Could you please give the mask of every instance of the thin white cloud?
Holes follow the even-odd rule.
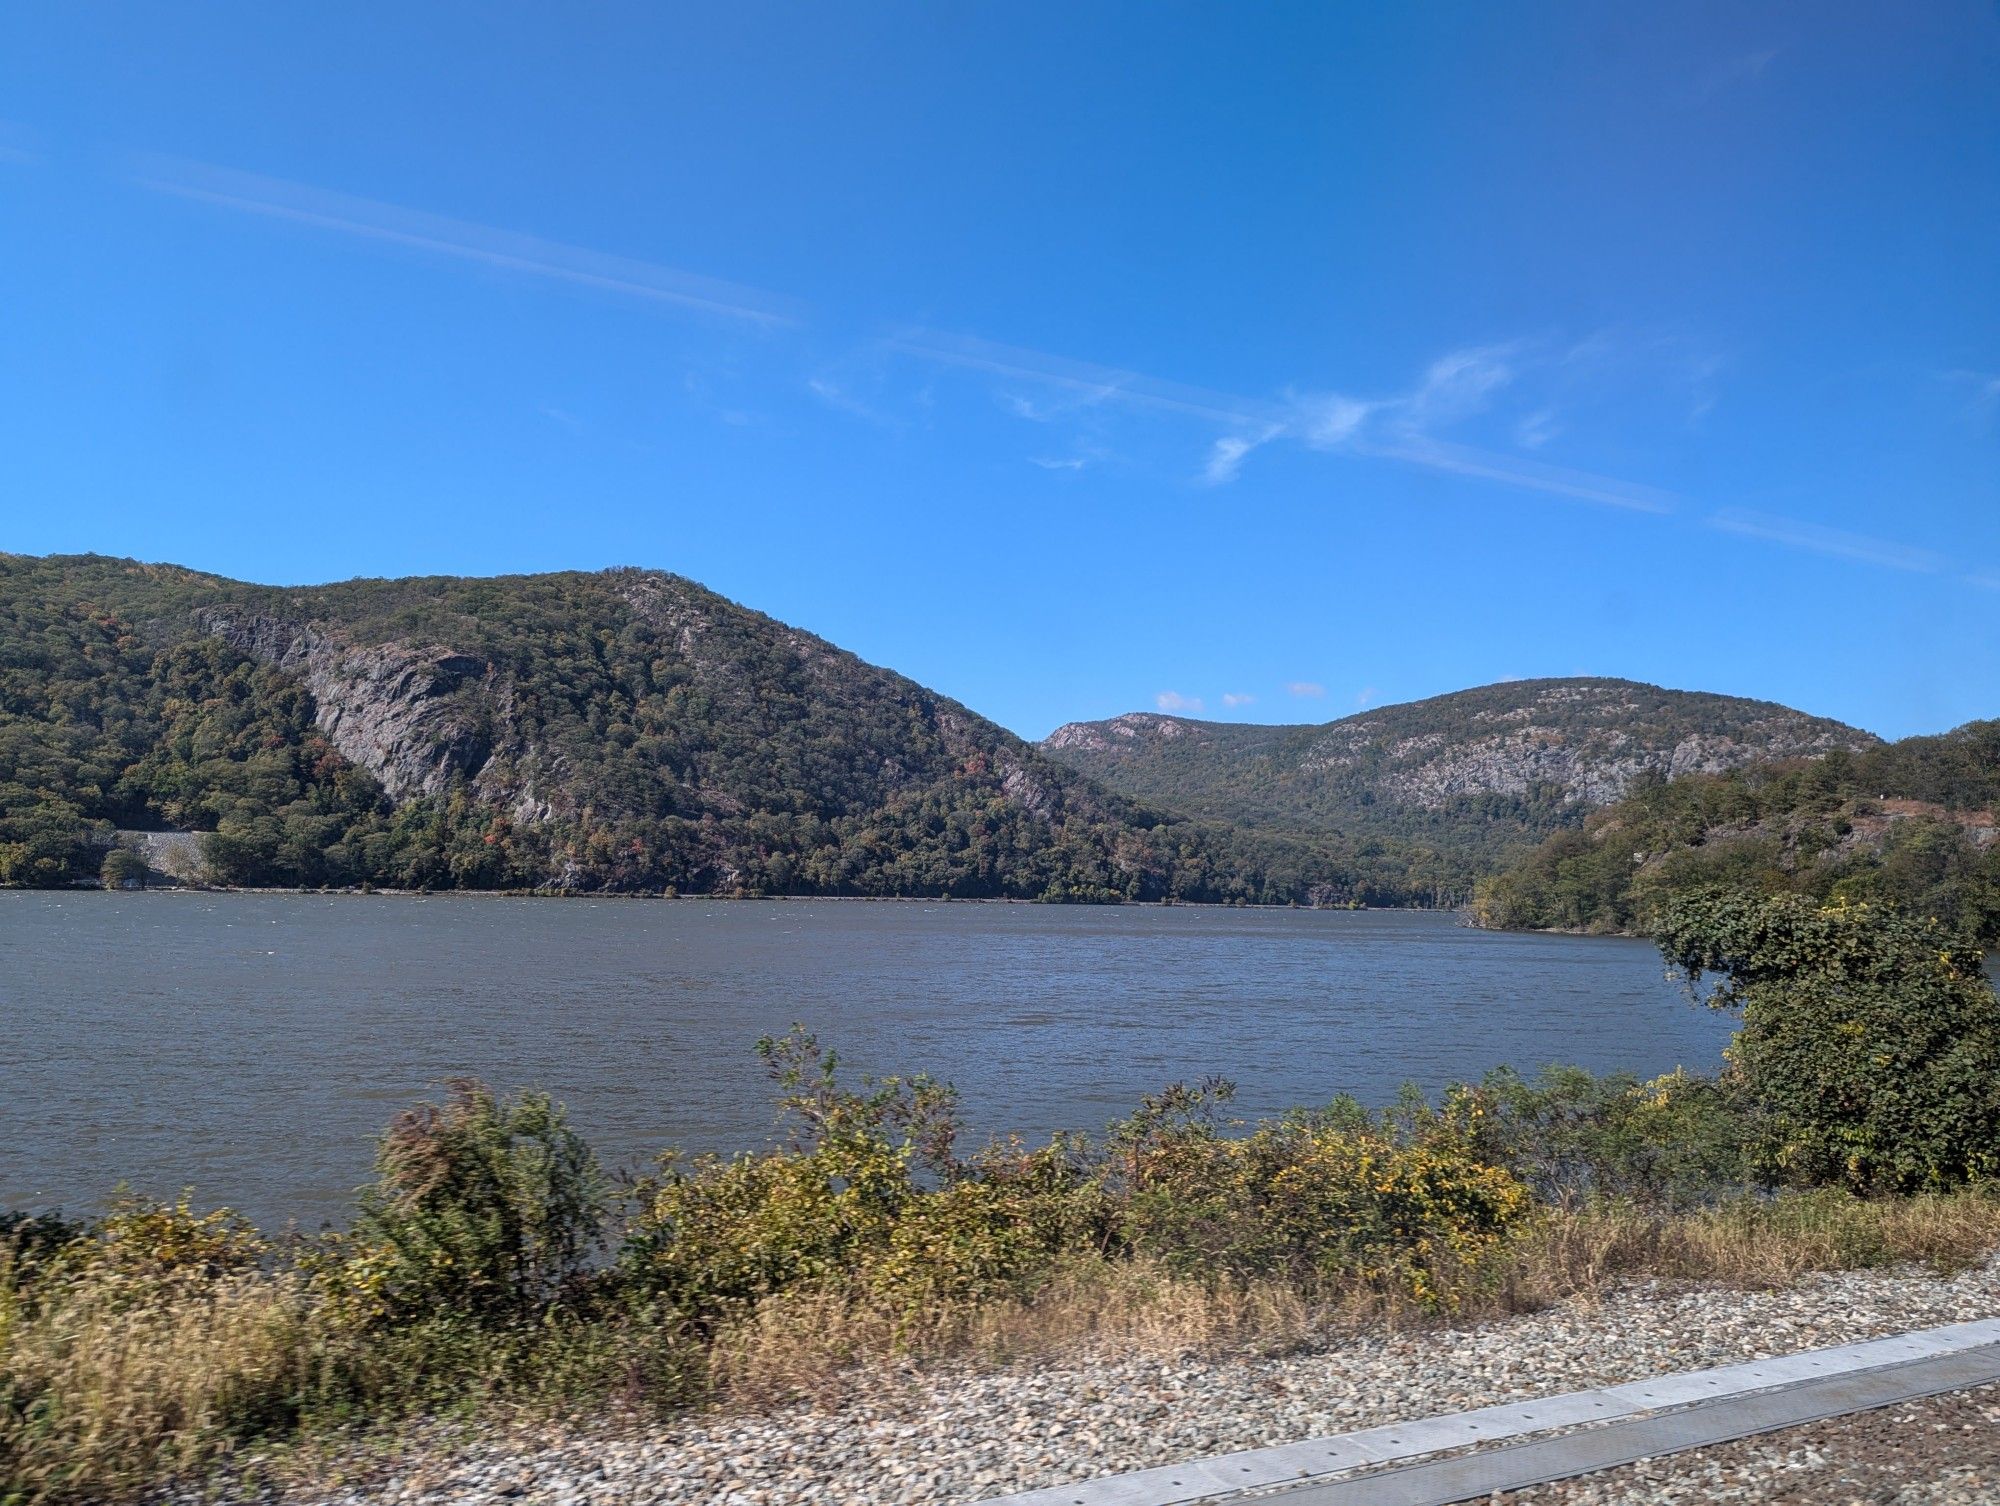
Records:
[[[1771,64],[1784,50],[1782,45],[1750,51],[1727,58],[1712,66],[1695,83],[1696,98],[1705,100],[1732,86],[1750,83],[1761,77]]]
[[[1235,479],[1246,456],[1256,449],[1278,437],[1283,431],[1276,427],[1269,427],[1257,433],[1226,435],[1215,441],[1202,473],[1202,480],[1211,485],[1225,484]]]
[[[1354,700],[1357,709],[1366,709],[1379,699],[1379,692],[1375,687],[1369,686],[1356,693]]]
[[[1175,691],[1163,691],[1155,696],[1156,705],[1160,711],[1168,713],[1201,712],[1206,707],[1202,697],[1189,697]]]
[[[1675,500],[1666,492],[1590,473],[1547,466],[1512,456],[1432,439],[1426,427],[1477,411],[1494,392],[1514,381],[1513,345],[1467,347],[1434,360],[1413,390],[1395,398],[1365,400],[1338,393],[1319,393],[1275,403],[1166,381],[1134,371],[1104,367],[943,331],[913,328],[889,338],[886,348],[909,356],[1020,380],[1032,380],[1085,396],[1090,403],[1113,403],[1222,425],[1228,431],[1213,442],[1199,478],[1212,484],[1232,480],[1250,452],[1277,439],[1292,439],[1316,449],[1338,450],[1622,509],[1656,512],[1674,511]],[[1368,438],[1371,426],[1385,431],[1381,439]],[[1009,404],[1019,412],[1025,401],[1014,397]]]
[[[1234,709],[1253,704],[1258,700],[1254,693],[1231,692],[1221,695],[1221,702],[1224,707]]]
[[[283,180],[180,159],[149,157],[141,159],[135,181],[150,190],[249,214],[295,222],[348,235],[767,327],[800,323],[800,307],[779,295],[642,261]]]
[[[1511,360],[1516,346],[1467,347],[1446,354],[1431,363],[1418,387],[1394,405],[1398,411],[1397,426],[1409,432],[1425,432],[1438,425],[1453,422],[1483,410],[1493,393],[1513,382],[1516,373]]]
[[[1949,568],[1949,560],[1934,551],[1804,521],[1739,510],[1723,510],[1706,519],[1707,526],[1725,532],[1809,552],[1911,573],[1941,573]]]
[[[888,337],[877,349],[1035,384],[1064,394],[1059,402],[1039,402],[1016,392],[1003,398],[1012,412],[1038,421],[1108,403],[1219,425],[1200,477],[1211,483],[1229,482],[1258,448],[1277,442],[1417,467],[1608,507],[1659,515],[1684,511],[1685,501],[1670,491],[1441,439],[1434,430],[1480,412],[1533,365],[1517,344],[1467,346],[1436,358],[1404,394],[1364,399],[1341,393],[1292,394],[1278,400],[1250,398],[937,330],[907,329]],[[803,306],[776,293],[699,276],[669,267],[292,182],[177,158],[142,158],[135,180],[149,191],[763,327],[801,323]],[[1726,510],[1699,520],[1716,531],[1905,572],[1947,573],[1986,587],[1994,573],[1958,572],[1938,552],[1792,519]],[[829,378],[815,377],[805,385],[821,403],[878,423],[893,422]],[[2000,403],[2000,375],[1956,370],[1945,375],[1969,388],[1981,411]],[[0,121],[0,160],[38,162],[41,154],[22,129]],[[1691,418],[1698,419],[1713,402],[1713,360],[1690,367]],[[1513,437],[1523,448],[1539,448],[1553,434],[1551,409],[1520,420]],[[1034,464],[1053,471],[1081,471],[1092,456],[1035,457]],[[1560,362],[1599,358],[1604,339],[1576,345]],[[732,424],[754,421],[748,412],[732,409],[719,415]],[[1772,54],[1751,54],[1752,77]]]
[[[1689,358],[1685,364],[1688,409],[1687,420],[1690,426],[1696,425],[1714,409],[1719,399],[1716,379],[1726,364],[1720,356],[1700,355]]]
[[[1596,474],[1498,454],[1473,447],[1417,436],[1388,444],[1356,446],[1356,452],[1614,508],[1664,515],[1676,511],[1680,499],[1673,493]]]
[[[839,382],[823,376],[817,376],[806,379],[807,390],[824,405],[836,411],[891,430],[900,431],[905,427],[900,421],[884,413],[855,395],[850,388]]]
[[[1215,441],[1203,472],[1203,479],[1211,484],[1221,484],[1233,480],[1239,472],[1242,459],[1259,442],[1245,436],[1229,435]]]
[[[1542,408],[1520,420],[1515,426],[1514,435],[1516,444],[1525,449],[1539,449],[1558,433],[1555,410],[1548,408]]]
[[[1112,390],[1104,387],[1064,386],[1053,396],[1032,397],[1019,391],[1003,391],[996,393],[996,399],[1007,412],[1026,421],[1045,424],[1068,418],[1096,407],[1113,396]]]
[[[1295,681],[1290,683],[1285,687],[1290,695],[1300,698],[1323,698],[1326,693],[1325,685],[1315,682]]]
[[[1110,402],[1173,413],[1237,427],[1282,425],[1285,415],[1281,406],[1161,380],[1135,372],[1089,364],[1022,348],[1003,345],[972,336],[919,328],[901,331],[885,340],[885,348],[917,358],[1018,379],[1032,380],[1088,396],[1092,402]]]
[[[1294,421],[1291,428],[1305,444],[1314,449],[1336,449],[1352,440],[1371,416],[1384,405],[1358,400],[1337,393],[1301,394],[1293,399]]]

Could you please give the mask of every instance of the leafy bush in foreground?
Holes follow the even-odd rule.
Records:
[[[1844,1185],[1860,1191],[1914,1191],[1991,1177],[2000,1169],[2000,1007],[1977,948],[1958,942],[1940,924],[1869,906],[1710,889],[1676,897],[1662,909],[1657,935],[1662,952],[1693,988],[1708,974],[1719,979],[1707,1002],[1743,1010],[1743,1027],[1730,1051],[1731,1071],[1760,1113],[1761,1159],[1772,1174],[1795,1183]]]
[[[1625,1199],[1647,1207],[1677,1209],[1712,1201],[1720,1191],[1746,1188],[1757,1179],[1749,1157],[1750,1107],[1739,1085],[1678,1071],[1644,1082],[1626,1073],[1598,1077],[1576,1067],[1550,1066],[1530,1081],[1508,1067],[1490,1072],[1473,1092],[1477,1106],[1476,1139],[1481,1155],[1516,1172],[1545,1203],[1574,1208],[1594,1199]]]
[[[1038,1150],[1003,1144],[965,1161],[952,1157],[953,1104],[948,1090],[925,1080],[884,1082],[858,1094],[839,1089],[832,1055],[821,1056],[809,1035],[766,1046],[804,1133],[793,1149],[667,1165],[644,1185],[621,1265],[628,1278],[705,1327],[796,1287],[845,1279],[906,1313],[940,1301],[1026,1294],[1068,1256],[1155,1257],[1177,1272],[1214,1279],[1276,1276],[1301,1283],[1342,1278],[1384,1285],[1431,1307],[1453,1306],[1457,1281],[1528,1211],[1528,1193],[1508,1171],[1480,1161],[1464,1125],[1448,1112],[1406,1135],[1355,1111],[1299,1116],[1230,1136],[1211,1111],[1228,1096],[1225,1084],[1169,1090],[1119,1127],[1103,1147],[1065,1136]]]
[[[352,1289],[383,1317],[441,1309],[488,1321],[540,1314],[582,1282],[587,1259],[601,1239],[605,1187],[593,1154],[546,1095],[529,1093],[504,1103],[478,1082],[458,1080],[443,1106],[425,1105],[400,1115],[379,1144],[376,1183],[363,1193],[349,1263],[364,1268],[366,1277]]]

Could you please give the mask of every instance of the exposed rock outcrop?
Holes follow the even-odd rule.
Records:
[[[478,776],[494,752],[495,678],[484,661],[444,648],[413,649],[395,643],[357,648],[319,626],[216,606],[197,613],[199,627],[255,659],[272,665],[300,680],[315,699],[317,725],[337,750],[375,776],[393,799],[439,794],[459,779]]]
[[[1505,683],[1375,710],[1317,726],[1267,726],[1203,721],[1145,712],[1060,727],[1043,742],[1044,750],[1121,792],[1187,813],[1299,828],[1410,833],[1433,842],[1439,821],[1483,823],[1482,802],[1517,801],[1516,826],[1549,825],[1560,810],[1609,805],[1646,777],[1723,772],[1757,762],[1865,750],[1880,742],[1867,732],[1773,704],[1603,678]]]

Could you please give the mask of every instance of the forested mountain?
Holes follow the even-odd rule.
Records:
[[[1641,780],[1875,744],[1868,734],[1776,706],[1605,680],[1518,682],[1371,712],[1319,727],[1248,727],[1146,715],[1064,727],[1037,749],[944,697],[678,577],[634,569],[486,579],[431,578],[278,589],[124,559],[0,556],[0,884],[92,882],[118,847],[117,831],[193,830],[206,878],[249,884],[1371,903],[1452,903],[1468,895],[1473,880]],[[1592,914],[1548,923],[1624,924]],[[1541,900],[1508,901],[1526,917]]]
[[[675,576],[633,569],[489,579],[432,578],[269,589],[170,566],[101,558],[0,556],[0,883],[56,885],[96,879],[118,829],[194,829],[212,878],[233,883],[714,892],[1342,901],[1355,897],[1353,873],[1321,848],[1147,813],[946,698]]]
[[[1275,726],[1222,723],[1146,713],[1063,726],[1040,744],[1051,757],[1130,797],[1185,815],[1341,842],[1361,858],[1394,855],[1414,876],[1463,894],[1473,878],[1650,777],[1728,770],[1758,761],[1870,748],[1880,741],[1866,732],[1767,702],[1666,689],[1618,679],[1576,678],[1508,682],[1369,711],[1321,725]]]
[[[1588,817],[1581,829],[1559,833],[1514,866],[1481,884],[1474,911],[1481,922],[1492,926],[1645,931],[1652,904],[1667,894],[1718,881],[1771,893],[1793,891],[1821,898],[1886,903],[1934,918],[1982,945],[2000,940],[2000,721],[1986,720],[1939,736],[1915,737],[1862,752],[1640,784],[1625,799]]]

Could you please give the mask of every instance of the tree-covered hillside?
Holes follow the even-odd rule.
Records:
[[[290,589],[253,586],[174,567],[100,558],[0,556],[0,884],[59,885],[95,879],[117,828],[198,830],[214,878],[232,883],[779,893],[1336,901],[1367,897],[1354,870],[1323,845],[1236,835],[1216,825],[1156,816],[1061,766],[958,704],[675,576],[632,570],[491,579],[431,578]]]
[[[1125,795],[1191,817],[1229,821],[1250,829],[1338,840],[1353,850],[1407,865],[1413,885],[1465,896],[1473,880],[1649,777],[1735,768],[1756,761],[1871,747],[1879,740],[1854,728],[1767,702],[1665,689],[1624,680],[1583,678],[1508,682],[1371,711],[1321,725],[1271,726],[1218,723],[1147,713],[1061,727],[1041,744],[1052,757]]]
[[[1622,801],[1588,817],[1581,829],[1561,832],[1479,889],[1474,911],[1483,925],[1617,932],[1649,930],[1661,900],[1718,883],[1769,894],[1796,892],[1819,898],[1877,902],[1941,921],[1985,945],[2000,939],[2000,721],[1989,720],[1939,736],[1913,738],[1850,755],[1644,783]]]

